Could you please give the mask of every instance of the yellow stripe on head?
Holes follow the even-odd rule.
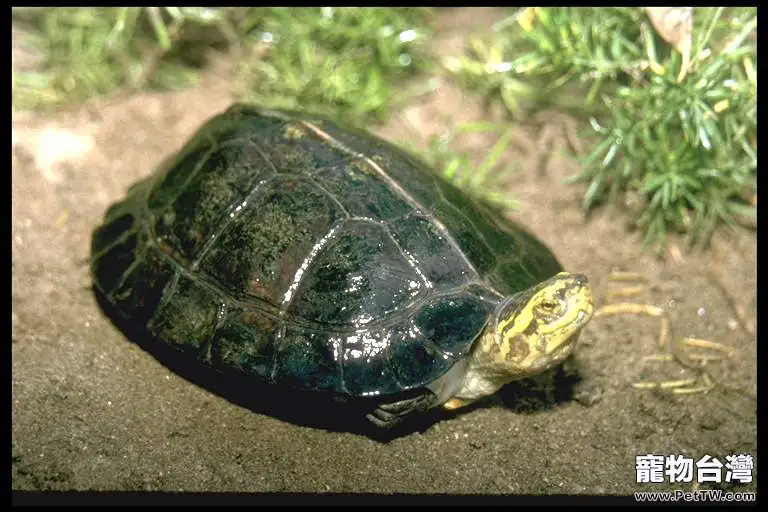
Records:
[[[527,374],[537,373],[559,362],[567,356],[575,343],[577,333],[589,320],[593,313],[592,294],[585,277],[581,275],[561,272],[525,294],[513,297],[502,305],[499,312],[492,346],[483,347],[487,355],[491,357],[496,365],[506,366],[505,371],[514,374],[522,373]]]

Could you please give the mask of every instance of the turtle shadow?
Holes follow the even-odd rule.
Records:
[[[193,384],[234,404],[245,408],[255,413],[271,417],[297,425],[334,432],[354,433],[384,443],[413,433],[425,431],[433,424],[449,415],[440,409],[434,409],[387,429],[378,428],[366,419],[365,415],[375,409],[377,402],[371,399],[342,399],[329,393],[317,391],[304,391],[272,384],[257,378],[232,371],[223,372],[203,364],[192,354],[181,351],[167,344],[156,341],[145,328],[122,317],[100,291],[93,287],[92,291],[100,308],[110,320],[130,342],[138,346],[172,372]],[[404,398],[408,398],[409,393],[404,393]]]
[[[584,376],[577,359],[572,357],[567,364],[562,364],[548,370],[534,377],[510,383],[499,391],[498,395],[505,408],[517,413],[535,413],[550,410],[560,405],[580,400],[580,394],[585,385],[592,382]]]
[[[167,344],[156,341],[146,329],[122,317],[100,291],[94,288],[93,292],[101,309],[126,338],[153,357],[170,371],[193,384],[230,402],[258,414],[268,416],[297,425],[326,431],[358,434],[383,443],[416,433],[423,433],[438,422],[466,414],[479,408],[503,407],[518,413],[535,413],[574,399],[574,388],[581,379],[577,367],[572,364],[567,368],[561,365],[536,377],[508,384],[495,395],[458,410],[448,411],[438,407],[412,417],[393,427],[385,429],[375,426],[364,416],[375,409],[377,402],[373,399],[341,399],[329,393],[299,390],[269,383],[253,377],[234,372],[224,372],[201,364],[194,355],[180,351]],[[411,393],[405,392],[403,398],[408,398]]]
[[[533,377],[511,382],[503,387],[496,393],[461,409],[448,413],[448,418],[462,415],[478,409],[502,408],[518,414],[535,414],[549,411],[557,407],[576,401],[591,405],[596,400],[591,393],[596,393],[592,388],[597,384],[595,380],[587,377],[576,357],[571,356],[566,364],[561,364]]]

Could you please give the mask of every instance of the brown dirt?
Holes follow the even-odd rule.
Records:
[[[581,373],[594,379],[602,393],[599,402],[587,407],[575,401],[554,401],[542,407],[527,407],[507,400],[441,421],[424,430],[382,444],[359,434],[314,428],[250,410],[188,382],[124,337],[101,311],[91,291],[88,264],[90,236],[108,206],[165,157],[180,147],[198,125],[233,101],[224,73],[213,70],[195,90],[142,94],[98,102],[48,115],[16,113],[13,119],[12,216],[12,488],[18,490],[116,490],[522,494],[628,494],[637,490],[691,489],[691,485],[637,484],[634,456],[683,454],[697,460],[708,453],[724,463],[726,454],[756,454],[756,337],[753,333],[756,316],[756,236],[718,233],[711,252],[687,255],[682,263],[663,262],[641,250],[639,235],[627,232],[624,213],[607,207],[586,219],[579,205],[583,189],[561,183],[578,168],[565,154],[570,119],[556,111],[539,114],[533,123],[522,125],[507,157],[521,165],[510,188],[523,205],[514,215],[550,244],[567,268],[586,273],[601,291],[612,269],[637,271],[653,283],[643,300],[668,309],[676,335],[711,339],[738,349],[732,359],[708,365],[721,383],[707,394],[675,395],[632,388],[632,383],[642,379],[678,378],[692,374],[670,363],[646,362],[643,357],[654,353],[659,324],[656,319],[628,316],[597,318],[584,331],[578,357]],[[485,115],[447,83],[378,131],[396,140],[404,138],[404,122],[425,137],[455,123]],[[705,484],[701,487],[755,491],[757,470],[753,482],[744,486]],[[460,26],[446,14],[446,32]],[[723,277],[717,285],[710,274],[714,268]],[[482,157],[483,141],[470,141]]]

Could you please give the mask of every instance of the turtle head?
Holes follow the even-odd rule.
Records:
[[[592,293],[585,275],[561,272],[524,293],[515,296],[502,303],[498,312],[493,339],[495,347],[491,350],[496,367],[504,368],[504,372],[517,378],[522,378],[539,373],[563,361],[572,351],[576,344],[580,330],[591,318],[593,313]]]

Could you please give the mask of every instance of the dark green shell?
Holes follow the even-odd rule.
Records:
[[[516,225],[471,200],[412,157],[375,137],[306,115],[235,105],[203,126],[181,152],[154,175],[133,187],[124,200],[112,206],[92,239],[92,269],[97,288],[125,319],[147,328],[155,339],[193,353],[204,363],[223,370],[232,369],[291,386],[357,396],[382,395],[427,385],[465,356],[500,301],[559,272],[561,267],[547,247]]]

